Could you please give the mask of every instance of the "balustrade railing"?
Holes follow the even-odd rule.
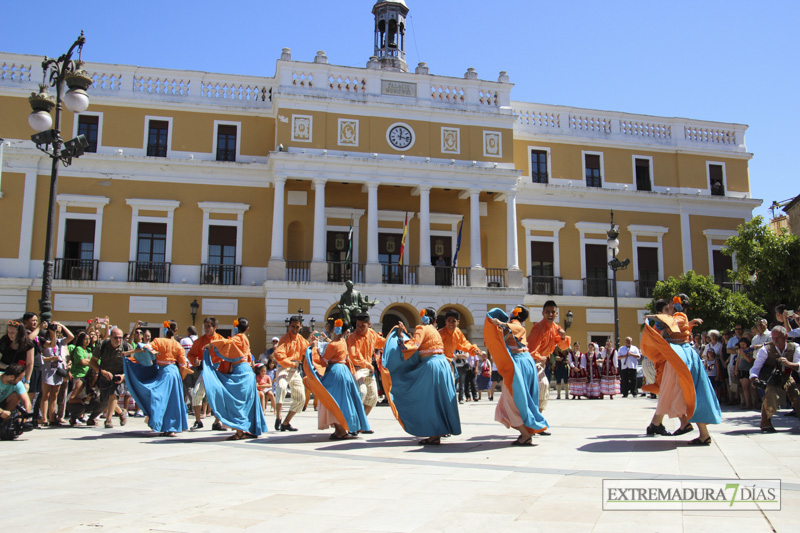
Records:
[[[507,269],[505,268],[486,268],[485,271],[486,271],[487,287],[501,288],[506,286],[505,280]]]
[[[89,259],[56,258],[54,265],[54,279],[67,280],[92,281],[97,280],[97,276],[99,260]]]
[[[364,263],[336,262],[328,262],[328,281],[340,283],[350,280],[357,284],[364,281]]]
[[[635,280],[636,290],[636,296],[642,298],[652,298],[654,293],[655,287],[659,280],[640,280]]]
[[[382,283],[389,284],[415,285],[417,280],[418,265],[382,264]]]
[[[221,264],[201,264],[201,269],[200,284],[213,285],[241,285],[241,265]]]
[[[170,283],[170,269],[171,263],[163,262],[129,261],[128,274],[128,282]]]
[[[612,285],[614,280],[606,278],[583,278],[584,292],[584,296],[606,297],[611,296],[613,293]]]
[[[563,295],[563,281],[561,277],[555,276],[527,276],[528,294],[535,295]]]
[[[306,261],[288,260],[286,263],[286,281],[302,282],[306,282],[310,281],[310,269],[311,261]]]

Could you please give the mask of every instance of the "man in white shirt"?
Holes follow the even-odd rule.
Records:
[[[636,397],[637,395],[637,385],[636,381],[637,375],[637,366],[641,356],[641,352],[636,346],[632,345],[632,337],[626,337],[624,346],[620,347],[618,351],[618,356],[620,364],[621,390],[623,397],[628,397],[629,393]]]
[[[751,341],[751,348],[757,351],[766,344],[771,341],[771,335],[767,328],[767,319],[762,318],[757,322],[756,329],[757,327],[758,334],[753,337]]]
[[[762,417],[760,427],[762,432],[775,433],[775,429],[771,422],[771,418],[788,397],[795,411],[800,413],[800,391],[797,384],[792,376],[792,371],[796,372],[800,366],[800,350],[795,342],[788,342],[786,328],[782,326],[775,326],[771,332],[772,342],[765,345],[757,352],[754,364],[750,371],[750,377],[757,386],[765,389],[765,393],[762,406]],[[778,370],[779,375],[772,377],[774,370]]]

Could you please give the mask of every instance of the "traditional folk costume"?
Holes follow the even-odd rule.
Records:
[[[355,377],[363,405],[372,408],[378,404],[378,392],[372,362],[373,354],[376,349],[381,349],[385,346],[386,340],[371,328],[367,328],[366,333],[362,335],[356,331],[350,334],[346,342],[349,358],[355,370]]]
[[[206,397],[206,393],[203,378],[202,368],[204,351],[206,346],[213,341],[219,341],[224,339],[221,335],[215,332],[213,335],[202,335],[194,341],[187,355],[188,361],[192,367],[193,373],[188,376],[184,381],[185,385],[191,388],[191,403],[192,407],[201,407]]]
[[[188,367],[185,351],[178,342],[171,338],[156,338],[149,343],[150,350],[155,356],[155,364],[140,364],[124,357],[124,372],[128,390],[138,406],[148,418],[148,425],[154,431],[161,433],[179,432],[189,430],[186,406],[184,399],[182,376],[191,372]]]
[[[438,330],[442,340],[444,354],[449,361],[454,361],[454,351],[457,350],[476,356],[480,356],[480,348],[468,341],[461,330],[457,327],[452,332],[446,327]]]
[[[587,382],[585,366],[585,356],[578,351],[569,351],[568,361],[570,369],[569,378],[569,391],[573,399],[578,398],[587,394]]]
[[[305,384],[321,402],[318,411],[318,429],[327,429],[339,423],[348,434],[371,430],[364,408],[359,390],[353,375],[353,368],[348,359],[347,341],[342,338],[326,344],[321,352],[316,348],[308,347],[303,362],[304,376],[303,380]]]
[[[443,352],[442,338],[433,325],[418,325],[411,339],[407,338],[397,330],[393,330],[387,338],[381,361],[381,377],[385,393],[395,416],[405,431],[414,436],[433,437],[449,434],[457,435],[462,434],[452,370]]]
[[[621,394],[620,383],[620,379],[618,367],[618,351],[612,348],[610,352],[604,347],[602,354],[603,359],[600,370],[600,376],[601,394],[609,395],[612,400],[613,396]]]
[[[602,399],[603,395],[601,386],[600,365],[597,360],[598,356],[598,351],[595,343],[591,343],[589,350],[584,355],[584,367],[586,374],[586,397],[590,399]]]
[[[288,389],[290,391],[292,401],[289,411],[296,413],[301,412],[305,403],[305,390],[299,368],[309,345],[308,341],[299,334],[295,335],[288,331],[281,339],[273,353],[273,357],[281,368],[278,372],[276,378],[277,404],[283,404]],[[276,413],[279,418],[281,413]]]
[[[495,410],[495,420],[508,428],[517,428],[523,425],[531,434],[544,432],[549,427],[539,408],[540,399],[537,366],[526,342],[524,326],[516,319],[508,321],[508,316],[502,309],[494,308],[488,312],[484,325],[484,342],[497,366],[499,372],[502,376],[501,389],[502,393]],[[491,320],[493,318],[508,324],[508,332],[495,325]],[[513,336],[512,344],[508,344],[508,336]]]
[[[644,328],[641,345],[643,355],[655,363],[657,370],[662,363],[662,371],[658,388],[650,387],[658,394],[657,415],[666,415],[672,418],[688,416],[690,422],[709,424],[717,424],[721,422],[721,410],[713,388],[700,357],[690,344],[692,325],[685,313],[677,312],[672,316],[662,314],[656,315],[658,321],[668,333],[666,338],[655,328],[646,322]]]
[[[243,334],[239,334],[229,339],[215,340],[209,343],[204,350],[202,371],[207,401],[216,418],[226,426],[257,436],[267,431],[267,425],[257,392],[256,377],[249,363],[251,359],[249,339]]]
[[[571,342],[569,336],[561,338],[558,331],[560,327],[555,323],[550,323],[543,319],[539,322],[535,323],[527,337],[527,345],[530,352],[537,364],[537,371],[539,382],[540,401],[539,406],[540,410],[544,411],[547,405],[549,398],[549,382],[544,371],[544,367],[548,364],[549,356],[557,346],[563,350],[569,349]]]

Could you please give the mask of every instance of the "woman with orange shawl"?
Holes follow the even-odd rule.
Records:
[[[689,297],[680,293],[667,307],[667,314],[647,315],[641,344],[643,354],[656,364],[663,363],[663,371],[658,388],[658,402],[655,415],[647,429],[647,435],[668,435],[662,423],[664,416],[680,419],[681,425],[672,435],[677,436],[693,431],[692,421],[697,424],[700,434],[698,438],[688,441],[690,445],[711,445],[711,439],[706,425],[721,423],[721,410],[703,363],[700,357],[690,344],[692,338],[691,331],[695,324],[702,324],[702,320],[696,319],[690,321],[684,311],[689,307]]]
[[[214,340],[206,345],[203,355],[203,380],[206,392],[206,398],[213,413],[222,424],[237,431],[228,440],[241,440],[247,438],[255,438],[267,431],[267,425],[257,392],[256,376],[251,366],[252,357],[249,340],[245,334],[249,328],[249,321],[241,316],[234,324],[234,336],[228,339]]]
[[[389,333],[381,360],[381,377],[385,392],[396,418],[408,434],[427,437],[418,443],[425,445],[440,445],[442,435],[461,435],[461,428],[453,374],[445,355],[442,339],[435,325],[435,310],[429,307],[420,312],[422,324],[415,327],[413,337],[409,336],[402,322]]]
[[[124,355],[141,354],[135,361],[127,357],[123,359],[125,378],[130,393],[139,407],[148,418],[148,425],[162,436],[174,437],[176,432],[188,430],[188,421],[183,389],[182,377],[191,372],[182,346],[174,339],[178,325],[173,321],[164,321],[164,337],[155,338],[148,345],[140,344],[134,349]]]
[[[529,311],[525,306],[519,305],[513,309],[510,320],[503,310],[496,308],[489,311],[484,326],[484,340],[503,378],[501,385],[501,396],[495,410],[495,420],[508,428],[513,428],[520,432],[519,437],[510,444],[517,446],[532,446],[532,434],[545,432],[549,425],[539,410],[539,378],[536,364],[527,344],[524,322],[529,317]]]
[[[330,435],[330,440],[344,440],[360,432],[370,432],[371,430],[354,375],[354,369],[348,358],[348,350],[345,334],[350,327],[340,319],[335,319],[331,341],[320,346],[316,338],[306,352],[303,365],[304,375],[304,383],[321,401],[318,411],[318,429],[322,430],[334,427],[334,433]]]

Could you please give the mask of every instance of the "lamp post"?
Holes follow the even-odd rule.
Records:
[[[570,328],[573,322],[574,316],[573,312],[570,309],[565,316],[564,327],[565,332]]]
[[[69,166],[73,159],[83,154],[88,145],[85,135],[79,135],[75,138],[65,142],[61,137],[61,121],[62,101],[72,113],[80,113],[88,109],[89,101],[86,91],[93,82],[92,77],[82,68],[84,63],[80,58],[85,39],[82,33],[65,54],[56,59],[45,57],[42,63],[43,73],[43,82],[39,86],[39,93],[30,93],[29,102],[33,111],[28,118],[29,125],[39,133],[32,135],[31,140],[36,144],[37,148],[47,154],[52,160],[42,282],[42,295],[39,301],[40,320],[50,322],[52,317],[51,295],[53,272],[53,239],[55,227],[55,207],[59,162],[65,166]],[[47,86],[55,87],[55,98],[47,93]],[[78,59],[73,61],[72,56],[77,47]],[[55,122],[51,117],[50,112],[55,107]],[[70,89],[63,95],[65,85]]]
[[[630,259],[626,259],[621,261],[616,257],[619,250],[619,239],[618,241],[619,232],[614,224],[614,213],[611,209],[611,225],[607,235],[608,239],[607,244],[612,257],[608,264],[613,273],[613,294],[614,316],[614,323],[615,329],[614,333],[615,349],[618,349],[620,344],[619,339],[618,295],[617,288],[617,271],[626,269],[630,263]]]
[[[191,301],[190,308],[190,312],[192,319],[192,323],[193,327],[195,325],[196,317],[199,307],[199,305],[196,299],[195,298],[192,303]]]

